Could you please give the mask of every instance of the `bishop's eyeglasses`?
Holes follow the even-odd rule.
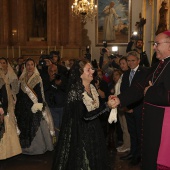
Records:
[[[170,43],[170,42],[159,42],[161,43],[157,42],[155,42],[154,41],[153,46],[158,47],[159,44],[166,43]]]

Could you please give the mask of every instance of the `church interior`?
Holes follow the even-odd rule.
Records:
[[[36,9],[33,0],[28,1],[12,0],[8,1],[2,0],[0,2],[1,13],[0,17],[1,21],[0,30],[0,52],[1,56],[9,58],[10,60],[15,59],[22,55],[24,58],[31,57],[38,58],[42,54],[49,54],[50,51],[55,50],[60,51],[61,57],[65,60],[69,58],[78,58],[84,55],[87,46],[90,46],[90,52],[93,59],[99,60],[100,50],[103,46],[102,39],[102,35],[100,35],[100,31],[99,24],[100,16],[98,15],[100,6],[104,1],[96,0],[95,2],[98,6],[95,16],[91,22],[91,19],[87,19],[86,23],[82,23],[80,17],[74,16],[71,7],[74,1],[72,0],[58,1],[52,0],[47,0],[46,5],[46,9],[44,13],[41,9],[36,18],[35,16]],[[128,42],[134,31],[137,31],[144,42],[144,49],[147,53],[150,61],[154,52],[152,44],[154,40],[155,34],[158,29],[159,21],[159,11],[161,7],[162,0],[138,0],[138,3],[134,0],[125,0],[121,2],[129,5],[126,12],[128,19],[128,32],[125,40],[121,42],[117,41],[108,41],[108,49],[112,52],[112,46],[118,46],[118,54],[125,56],[126,54],[126,47]],[[170,11],[168,10],[166,15],[167,29],[169,28],[170,17],[169,16]],[[142,26],[142,30],[135,24],[141,22],[143,18],[147,22]],[[103,3],[105,4],[109,4],[110,0]],[[167,0],[167,8],[169,5],[169,0]],[[45,17],[41,17],[41,15],[45,15]]]
[[[170,5],[170,0],[90,0],[86,0],[93,3],[98,6],[94,6],[92,16],[82,19],[88,13],[78,14],[74,13],[75,7],[72,6],[76,0],[0,0],[0,56],[8,59],[10,63],[15,65],[19,57],[28,58],[33,58],[37,63],[41,55],[49,55],[51,51],[59,51],[62,62],[71,59],[82,59],[87,51],[88,46],[91,56],[91,60],[95,60],[99,63],[100,52],[104,45],[104,42],[107,41],[107,47],[110,51],[111,54],[117,54],[121,56],[126,56],[126,49],[130,40],[136,36],[140,37],[144,41],[143,49],[147,54],[150,64],[154,53],[153,46],[155,36],[160,32],[170,29],[170,10],[168,9]],[[26,155],[19,155],[0,162],[0,170],[22,170],[33,169],[50,170],[53,159],[54,151],[48,152],[43,155],[30,156]],[[104,16],[102,16],[102,8],[110,3],[111,1],[115,1],[115,9],[123,9],[117,12],[119,16],[115,23],[116,38],[113,40],[108,40],[103,38],[103,28]],[[140,165],[135,166],[131,166],[127,160],[123,161],[119,159],[122,155],[122,153],[117,153],[115,147],[116,144],[113,142],[110,147],[110,157],[112,170],[140,170]],[[162,19],[160,11],[163,3],[167,3],[164,11],[165,15]],[[137,31],[137,36],[132,34]],[[124,13],[122,12],[125,7]],[[123,30],[127,30],[124,33]]]

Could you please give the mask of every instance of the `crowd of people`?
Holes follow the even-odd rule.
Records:
[[[153,46],[156,53],[156,57],[160,60],[156,64],[151,67],[147,69],[146,74],[144,70],[142,71],[139,65],[139,59],[137,66],[133,67],[137,61],[135,58],[128,59],[130,70],[125,74],[128,75],[124,78],[124,82],[129,84],[129,87],[118,95],[113,97],[115,102],[114,107],[120,105],[122,107],[127,106],[131,106],[137,103],[142,104],[142,108],[140,110],[141,114],[133,120],[138,121],[140,115],[140,122],[140,124],[133,123],[133,126],[138,126],[138,130],[136,127],[136,131],[140,130],[140,136],[133,138],[136,140],[136,144],[139,142],[141,149],[137,151],[141,152],[137,160],[141,159],[142,163],[142,170],[155,170],[170,169],[169,149],[169,108],[170,102],[169,98],[170,82],[168,74],[170,67],[169,63],[170,47],[170,31],[164,31],[156,36]],[[129,159],[134,158],[134,154],[132,152],[132,140],[131,143],[131,150],[129,154],[124,158]],[[134,77],[130,84],[130,78],[133,72],[135,72]],[[129,129],[130,137],[132,132]],[[141,73],[140,77],[136,76]],[[128,124],[129,119],[126,119]],[[139,141],[138,137],[141,139]],[[141,126],[139,129],[139,125]],[[122,82],[123,84],[123,77]],[[132,116],[138,116],[137,115]]]
[[[143,42],[140,38],[135,42],[129,42],[127,49],[127,56],[111,55],[107,47],[100,50],[101,55],[99,65],[87,59],[72,60],[65,62],[61,62],[59,52],[57,51],[51,51],[49,56],[41,56],[38,66],[32,58],[25,59],[21,58],[17,59],[19,64],[14,71],[6,58],[0,58],[0,161],[19,154],[36,155],[55,150],[52,170],[71,170],[75,169],[92,170],[97,170],[110,169],[108,150],[117,148],[117,152],[126,153],[119,158],[122,160],[129,160],[131,165],[138,165],[141,163],[142,170],[155,170],[170,169],[169,150],[169,112],[170,98],[169,94],[170,88],[170,81],[168,75],[169,71],[170,39],[170,31],[166,31],[157,35],[155,39],[154,46],[155,53],[158,60],[151,67],[146,54],[143,50]]]

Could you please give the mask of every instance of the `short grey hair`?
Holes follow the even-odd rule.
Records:
[[[140,57],[140,54],[135,51],[130,51],[129,53],[128,51],[127,57],[132,56],[136,57],[139,61]]]

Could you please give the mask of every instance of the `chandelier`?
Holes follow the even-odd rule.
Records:
[[[86,22],[89,18],[92,22],[95,17],[97,13],[97,5],[94,4],[93,0],[90,1],[90,2],[87,0],[75,0],[72,6],[71,5],[72,11],[72,15],[75,16],[79,16],[81,18],[81,22],[86,23]]]

